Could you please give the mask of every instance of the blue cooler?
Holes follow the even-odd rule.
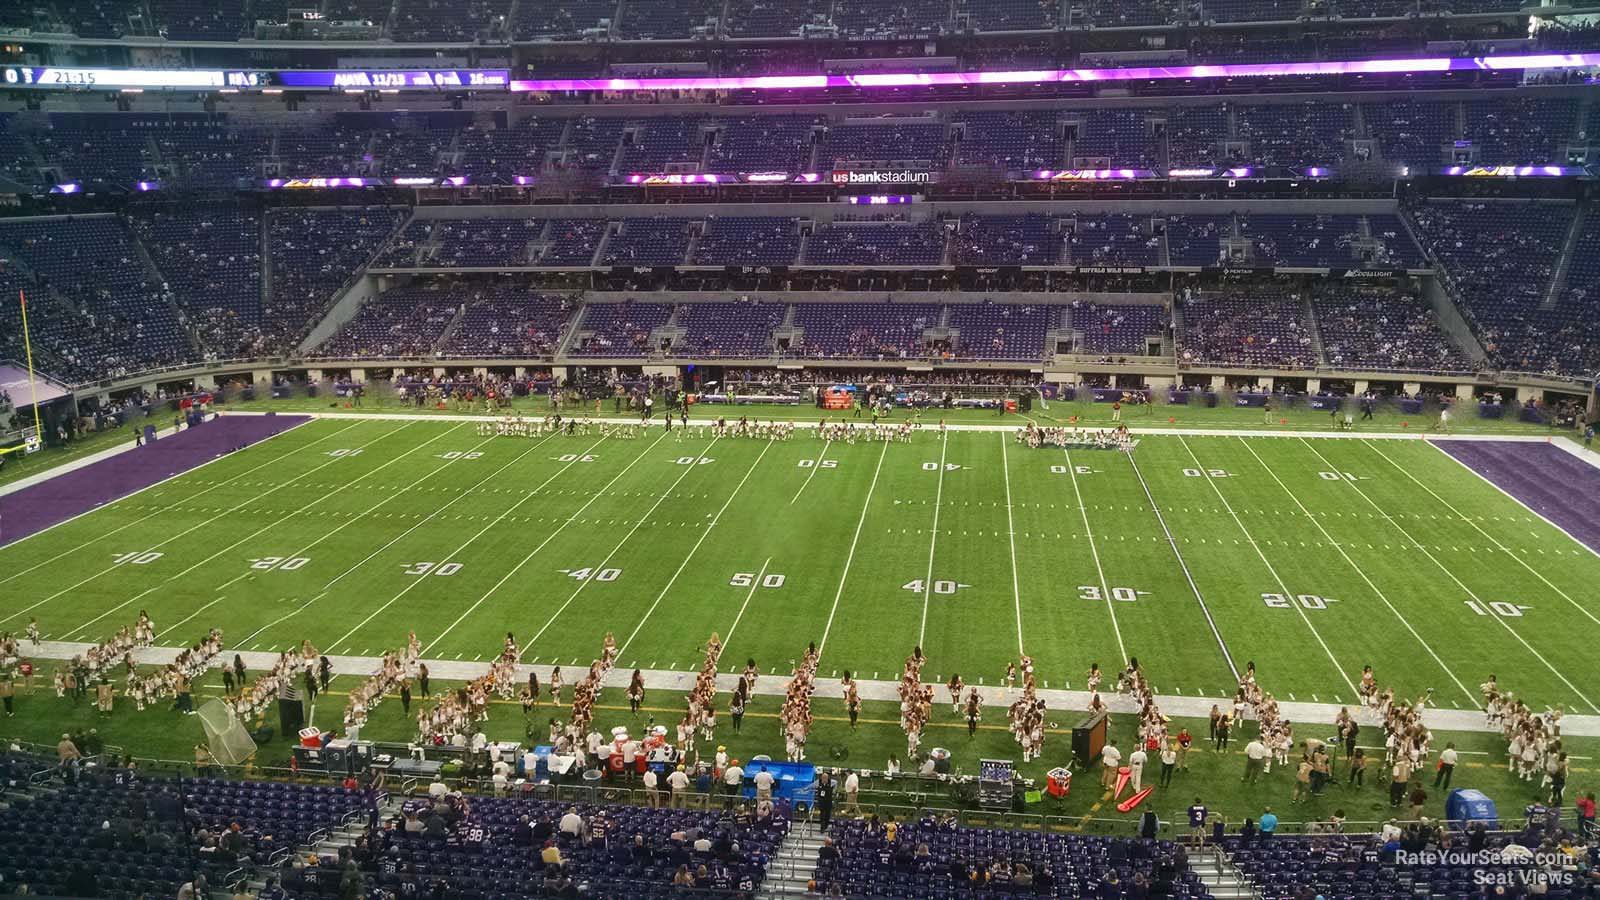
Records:
[[[1491,830],[1499,828],[1496,803],[1476,789],[1455,789],[1448,794],[1446,806],[1446,818],[1453,825],[1459,828],[1465,828],[1469,823],[1482,822]]]

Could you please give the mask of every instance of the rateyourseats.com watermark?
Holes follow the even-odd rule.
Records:
[[[1519,847],[1510,851],[1499,849],[1474,852],[1461,850],[1396,851],[1395,865],[1408,867],[1470,869],[1474,886],[1489,887],[1569,886],[1575,883],[1576,874],[1571,856],[1560,852],[1535,852]]]

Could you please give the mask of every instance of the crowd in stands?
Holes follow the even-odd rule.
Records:
[[[1445,334],[1433,312],[1421,298],[1405,293],[1329,284],[1323,286],[1314,294],[1313,302],[1327,363],[1334,367],[1369,367],[1437,371],[1466,371],[1472,368],[1470,362]]]
[[[1179,336],[1179,358],[1186,363],[1203,363],[1272,368],[1293,367],[1309,368],[1317,363],[1309,324],[1305,321],[1299,299],[1274,289],[1256,290],[1228,289],[1212,295],[1188,295],[1181,302],[1183,328]]]
[[[0,275],[5,293],[27,290],[34,311],[33,336],[41,367],[73,382],[195,361],[290,352],[378,245],[380,266],[592,265],[595,247],[617,243],[602,259],[663,260],[683,253],[697,265],[780,265],[802,241],[797,220],[781,217],[418,220],[396,234],[408,211],[397,208],[277,208],[262,214],[235,203],[131,205],[123,219],[108,216],[0,223],[0,243],[11,263]],[[1493,367],[1577,376],[1596,368],[1594,298],[1600,287],[1600,230],[1586,217],[1558,286],[1551,285],[1576,212],[1572,204],[1553,201],[1432,200],[1407,208],[1428,258],[1397,216],[1239,214],[1234,216],[972,215],[935,222],[841,220],[819,226],[805,244],[812,265],[932,265],[946,253],[959,265],[1042,265],[1062,242],[1060,265],[1160,265],[1164,253],[1173,266],[1216,266],[1225,239],[1246,239],[1255,265],[1340,267],[1436,265]],[[1274,300],[1263,306],[1201,299],[1185,313],[1184,361],[1463,371],[1474,367],[1418,300],[1404,293],[1333,287],[1313,294],[1324,354],[1313,351],[1303,313]],[[1145,339],[1165,330],[1158,313],[1117,305],[1063,322],[1012,306],[951,305],[948,323],[960,338],[943,345],[922,332],[942,321],[936,306],[912,335],[895,309],[885,337],[875,308],[795,306],[805,337],[790,353],[1032,359],[1044,353],[1044,332],[1065,325],[1082,334],[1085,353],[1143,353]],[[481,292],[469,282],[439,295],[428,289],[409,301],[371,305],[318,352],[549,356],[569,315],[562,307],[521,310],[518,292]],[[767,353],[785,308],[718,311],[689,304],[674,350],[740,357]],[[648,332],[668,321],[671,305],[647,322],[597,328],[586,350],[646,353]],[[21,356],[18,310],[0,306],[8,355]],[[469,312],[450,346],[438,346],[446,322],[465,306]],[[262,230],[273,262],[260,259]]]
[[[838,220],[819,228],[811,235],[803,263],[816,266],[939,266],[944,260],[946,231],[935,224],[903,221],[866,221],[856,222]]]
[[[1108,213],[1095,216],[1080,216],[1076,218],[1068,243],[1064,262],[1074,265],[1151,267],[1160,263],[1160,238],[1148,230],[1148,220],[1131,214]]]
[[[798,220],[788,217],[710,216],[705,221],[705,227],[696,244],[691,262],[695,265],[736,266],[784,266],[792,264],[798,256],[800,241]]]
[[[1083,334],[1083,352],[1098,354],[1128,354],[1143,355],[1147,352],[1147,339],[1160,337],[1168,331],[1168,316],[1164,307],[1146,304],[1100,304],[1075,300],[1070,307],[1070,327]]]
[[[646,218],[638,217],[621,220],[610,235],[601,253],[600,264],[610,266],[678,266],[684,264],[690,239],[686,219],[662,217]]]
[[[1371,897],[1394,896],[1480,896],[1514,896],[1510,892],[1483,885],[1499,883],[1537,885],[1528,896],[1583,897],[1587,888],[1568,877],[1574,871],[1555,861],[1568,857],[1559,830],[1532,823],[1517,831],[1490,833],[1482,821],[1458,832],[1439,822],[1413,822],[1402,826],[1392,821],[1378,834],[1330,834],[1311,838],[1259,839],[1252,836],[1229,836],[1221,846],[1264,900],[1284,900],[1318,894]],[[1396,865],[1401,853],[1430,863]]]
[[[9,794],[0,814],[0,872],[9,893],[83,897],[114,896],[207,896],[207,886],[225,887],[227,873],[243,864],[266,865],[276,855],[306,843],[314,831],[335,826],[365,803],[363,791],[323,785],[220,781],[205,777],[177,779],[149,776],[101,757],[93,734],[74,739],[64,734],[55,760],[12,750],[0,756],[0,767],[10,784],[44,778],[46,790]]]
[[[263,328],[267,348],[283,353],[304,337],[340,289],[368,262],[373,254],[406,219],[408,210],[385,207],[326,209],[276,209],[266,216],[268,247],[273,259],[270,291],[264,305]]]
[[[685,329],[685,338],[673,346],[680,353],[733,358],[770,355],[772,351],[772,331],[784,320],[785,305],[746,299],[738,302],[718,302],[685,304],[679,307],[676,316],[677,324]]]
[[[572,349],[573,354],[609,356],[645,356],[651,352],[650,338],[653,331],[666,324],[673,311],[672,305],[661,303],[640,303],[629,300],[620,303],[587,305],[581,322],[576,326],[584,336]]]
[[[164,279],[163,290],[175,299],[207,356],[225,359],[259,356],[265,348],[261,336],[261,219],[257,212],[230,205],[177,204],[130,208],[129,221]]]
[[[1431,251],[1442,266],[1456,302],[1496,367],[1579,375],[1580,363],[1559,340],[1552,343],[1543,303],[1576,211],[1570,203],[1432,200],[1414,207],[1411,214]]]
[[[960,827],[953,819],[928,815],[914,821],[887,823],[874,817],[836,820],[813,876],[822,893],[835,896],[953,896],[975,892],[979,896],[1116,897],[1204,897],[1210,895],[1189,866],[1186,850],[1173,842]]]
[[[197,353],[158,284],[140,259],[134,238],[123,223],[110,215],[38,222],[22,220],[0,221],[0,252],[9,262],[0,278],[10,302],[26,290],[31,312],[29,322],[34,352],[42,368],[74,381],[120,375],[192,361]],[[0,306],[0,333],[7,356],[23,358],[20,306],[15,301]]]
[[[981,302],[948,306],[948,326],[959,334],[959,340],[951,355],[973,359],[1030,360],[1039,358],[1045,343],[1046,335],[1054,320],[1056,308],[1047,306]]]
[[[549,295],[531,294],[507,288],[485,288],[472,294],[457,328],[450,333],[440,350],[440,355],[460,358],[479,357],[541,357],[551,355],[560,339],[573,307],[568,298]]]
[[[445,329],[461,310],[454,295],[431,286],[423,287],[396,287],[363,304],[355,316],[316,350],[317,355],[329,357],[416,357],[431,353],[444,334]]]
[[[1202,167],[1221,165],[1336,167],[1369,156],[1366,140],[1384,160],[1422,170],[1465,161],[1514,165],[1564,162],[1567,146],[1583,146],[1595,129],[1580,121],[1578,99],[1497,92],[1474,100],[1423,97],[1389,100],[1265,102],[1236,99],[1126,108],[1067,106],[1054,110],[935,110],[921,115],[835,121],[812,115],[671,114],[557,116],[543,113],[498,124],[465,111],[427,113],[339,113],[276,127],[234,115],[41,113],[13,114],[0,123],[0,173],[33,189],[68,182],[127,191],[141,181],[168,186],[227,187],[274,173],[287,177],[468,175],[474,182],[512,183],[517,177],[555,174],[596,180],[670,172],[792,174],[878,166],[1029,173],[1040,169]]]
[[[803,329],[803,346],[791,349],[793,355],[828,357],[840,356],[873,358],[925,356],[923,333],[939,321],[939,308],[937,304],[919,303],[873,304],[861,303],[824,303],[796,305],[794,323]]]

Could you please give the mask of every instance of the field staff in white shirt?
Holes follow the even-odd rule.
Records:
[[[1148,760],[1148,755],[1141,745],[1135,749],[1129,756],[1129,764],[1132,788],[1134,793],[1138,793],[1142,788],[1142,778],[1143,770]]]
[[[1245,772],[1241,782],[1254,784],[1264,770],[1269,753],[1265,745],[1258,737],[1248,743],[1245,750],[1247,758]]]
[[[1113,741],[1108,740],[1102,749],[1102,762],[1103,766],[1101,779],[1103,788],[1111,789],[1115,784],[1117,773],[1122,757],[1120,750],[1116,747]]]
[[[686,796],[690,781],[689,777],[684,773],[684,768],[680,765],[666,779],[671,792],[671,808],[682,808],[686,806]]]
[[[647,794],[647,803],[652,808],[660,808],[660,799],[658,785],[658,776],[654,770],[647,768],[642,779],[643,786]]]
[[[1453,743],[1448,743],[1446,747],[1440,754],[1433,786],[1437,788],[1448,790],[1450,785],[1453,772],[1458,759],[1458,755]]]
[[[744,772],[737,759],[733,759],[723,772],[723,781],[729,800],[729,807],[738,802],[742,791]]]

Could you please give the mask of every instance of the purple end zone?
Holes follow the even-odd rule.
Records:
[[[0,547],[191,469],[231,451],[265,439],[308,421],[310,417],[289,415],[259,416],[219,416],[203,425],[62,474],[0,498]]]
[[[1490,441],[1440,440],[1433,444],[1463,463],[1594,551],[1600,554],[1600,521],[1593,512],[1600,507],[1600,469],[1549,443]]]

